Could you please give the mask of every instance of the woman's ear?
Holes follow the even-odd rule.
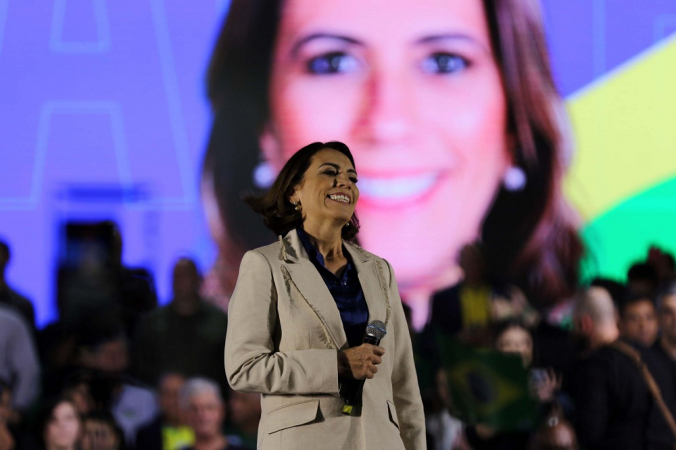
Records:
[[[288,197],[290,202],[293,203],[295,202],[299,204],[303,202],[301,202],[300,194],[301,186],[300,184],[295,186],[291,189],[291,193]]]
[[[283,167],[282,154],[281,148],[270,123],[265,125],[264,129],[259,138],[259,147],[260,147],[263,159],[271,165],[275,172],[278,172]]]

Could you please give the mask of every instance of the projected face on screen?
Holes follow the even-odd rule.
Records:
[[[393,265],[403,298],[412,307],[414,327],[419,328],[426,320],[429,297],[459,280],[458,253],[464,244],[480,239],[487,252],[491,277],[515,281],[535,303],[552,304],[570,294],[576,282],[581,247],[560,190],[567,150],[562,103],[551,79],[541,18],[532,0],[424,0],[325,0],[252,1],[234,0],[213,55],[209,75],[209,94],[216,115],[204,167],[206,211],[213,211],[222,254],[233,258],[242,251],[271,241],[259,218],[241,207],[241,193],[265,186],[254,183],[252,175],[265,165],[273,177],[293,153],[310,142],[336,140],[346,142],[355,157],[361,195],[356,209],[361,223],[360,242],[368,250],[388,259]],[[514,166],[521,168],[527,182],[517,190],[502,189],[504,176]]]
[[[271,118],[262,142],[265,155],[277,171],[296,150],[309,142],[333,139],[342,140],[351,147],[360,175],[358,212],[362,226],[359,238],[364,247],[391,260],[401,284],[443,286],[453,280],[455,255],[463,244],[478,238],[480,225],[509,163],[506,130],[506,105],[499,72],[493,54],[482,3],[476,0],[412,2],[408,0],[371,2],[365,8],[363,0],[292,0],[285,3],[273,59],[271,79]]]

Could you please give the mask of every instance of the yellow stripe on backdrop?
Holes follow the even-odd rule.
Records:
[[[647,189],[676,175],[676,33],[668,39],[662,41],[571,97],[568,103],[576,144],[573,159],[564,187],[566,195],[580,214],[584,222],[590,221],[627,199]]]

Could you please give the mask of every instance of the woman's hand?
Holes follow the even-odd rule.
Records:
[[[373,378],[378,369],[376,366],[382,362],[382,357],[385,352],[384,348],[368,344],[362,344],[362,345],[344,350],[338,352],[338,373],[340,377],[360,380]]]
[[[553,400],[556,392],[561,389],[562,381],[562,377],[556,374],[556,373],[552,368],[548,368],[544,373],[543,378],[533,388],[533,396],[542,403],[548,402]]]

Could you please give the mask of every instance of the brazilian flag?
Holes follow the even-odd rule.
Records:
[[[518,355],[504,354],[491,349],[469,347],[450,337],[438,335],[438,339],[441,363],[447,379],[453,414],[467,424],[484,424],[501,431],[515,431],[532,429],[535,424],[538,404],[529,395],[527,370],[523,366],[522,360]]]

